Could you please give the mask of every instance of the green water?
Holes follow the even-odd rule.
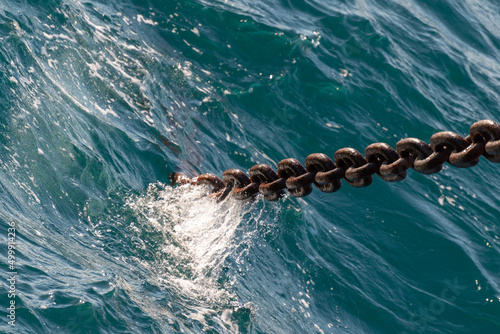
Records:
[[[260,198],[247,204],[231,199],[219,204],[205,197],[204,189],[189,186],[170,188],[168,176],[171,171],[221,174],[230,167],[248,171],[254,164],[265,163],[275,168],[280,160],[291,157],[303,162],[310,153],[323,152],[331,157],[343,146],[363,151],[372,142],[385,142],[394,147],[401,138],[416,137],[426,141],[437,131],[451,130],[466,136],[470,125],[485,118],[500,122],[500,6],[495,0],[442,1],[238,0],[214,1],[0,0],[0,209],[2,281],[0,296],[0,333],[500,333],[500,204],[499,165],[483,159],[474,168],[460,169],[448,165],[437,175],[423,175],[411,170],[404,182],[387,183],[375,176],[372,186],[358,190],[345,184],[333,195],[316,190],[302,200],[288,196],[273,204]],[[8,244],[15,244],[15,268],[9,268]],[[16,298],[9,297],[11,272],[16,275]],[[10,301],[15,301],[15,327],[8,318]],[[9,241],[8,228],[15,225],[16,236]]]

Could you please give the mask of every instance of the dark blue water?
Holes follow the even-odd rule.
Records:
[[[231,199],[219,204],[205,197],[204,189],[190,186],[170,188],[168,174],[173,171],[222,174],[228,168],[247,170],[256,163],[275,165],[286,157],[303,161],[310,153],[323,152],[331,157],[341,147],[364,148],[375,141],[394,145],[403,137],[417,137],[427,141],[434,132],[449,130],[466,135],[471,124],[484,118],[500,122],[500,4],[493,0],[440,1],[242,0],[206,1],[0,0],[0,233],[1,247],[0,332],[37,333],[500,333],[500,166],[483,159],[474,168],[460,169],[447,165],[441,173],[431,176],[411,171],[405,181],[389,184],[376,177],[370,187],[359,189],[345,185],[334,195],[316,191],[301,200],[289,196],[273,204],[260,199],[248,205]],[[8,244],[15,244],[15,267],[9,269]],[[8,323],[10,301],[15,301],[15,327]],[[16,272],[15,298],[9,297],[11,271]],[[15,226],[16,237],[8,241],[10,226]]]

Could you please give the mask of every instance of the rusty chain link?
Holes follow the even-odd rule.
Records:
[[[500,162],[500,125],[490,120],[482,120],[470,126],[469,135],[465,138],[453,132],[445,131],[434,134],[430,139],[429,144],[417,138],[405,138],[396,143],[396,150],[384,143],[373,143],[365,149],[365,156],[353,148],[341,148],[334,153],[334,162],[324,153],[315,153],[308,156],[305,161],[305,167],[296,159],[284,159],[278,163],[276,173],[270,166],[263,164],[254,165],[249,172],[249,176],[239,169],[230,169],[223,172],[222,180],[214,174],[204,174],[192,179],[181,173],[170,173],[171,186],[185,183],[210,185],[212,188],[209,196],[221,201],[230,195],[239,200],[252,200],[259,192],[266,200],[275,201],[282,197],[286,189],[294,197],[308,196],[312,191],[312,185],[324,192],[334,192],[340,189],[342,178],[352,187],[365,187],[371,184],[375,173],[386,182],[395,182],[403,180],[407,174],[407,170],[411,168],[423,174],[439,173],[445,162],[460,168],[472,167],[478,163],[481,156],[495,163]]]

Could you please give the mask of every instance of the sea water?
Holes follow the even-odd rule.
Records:
[[[401,138],[414,137],[427,141],[437,131],[451,130],[465,136],[471,124],[484,118],[500,122],[500,4],[494,0],[265,0],[149,0],[0,0],[0,256],[1,262],[0,333],[500,333],[500,165],[482,159],[475,168],[460,169],[447,165],[436,175],[423,175],[411,170],[401,183],[386,183],[376,176],[371,186],[360,189],[344,184],[338,192],[328,195],[317,190],[301,200],[288,196],[272,204],[259,197],[251,204],[229,199],[220,203],[206,197],[207,188],[190,185],[170,188],[168,174],[174,171],[221,174],[228,168],[247,170],[257,162],[273,166],[286,157],[302,161],[311,153],[333,154],[343,146],[362,151],[371,143],[384,142],[394,147]]]

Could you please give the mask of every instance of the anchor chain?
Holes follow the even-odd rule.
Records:
[[[207,184],[212,187],[210,196],[220,201],[231,195],[238,200],[253,200],[259,192],[267,201],[276,201],[284,195],[286,189],[293,197],[303,197],[309,195],[313,189],[312,185],[324,192],[337,192],[341,187],[343,180],[353,187],[368,187],[372,182],[374,173],[386,182],[397,182],[406,178],[408,169],[411,168],[422,174],[431,174],[438,173],[446,162],[453,166],[460,168],[472,167],[478,163],[481,156],[495,163],[500,162],[500,125],[491,120],[482,120],[470,126],[469,135],[465,138],[451,131],[439,132],[430,137],[429,144],[417,138],[405,138],[396,143],[396,150],[385,143],[374,143],[365,148],[364,155],[353,148],[342,148],[336,151],[333,160],[323,153],[314,153],[305,158],[305,167],[297,160],[292,158],[284,159],[277,164],[277,173],[267,164],[257,164],[250,168],[248,175],[239,169],[229,169],[224,172],[221,179],[213,174],[204,174],[191,179],[182,173],[171,173],[170,177],[171,185],[190,183],[196,185]]]

